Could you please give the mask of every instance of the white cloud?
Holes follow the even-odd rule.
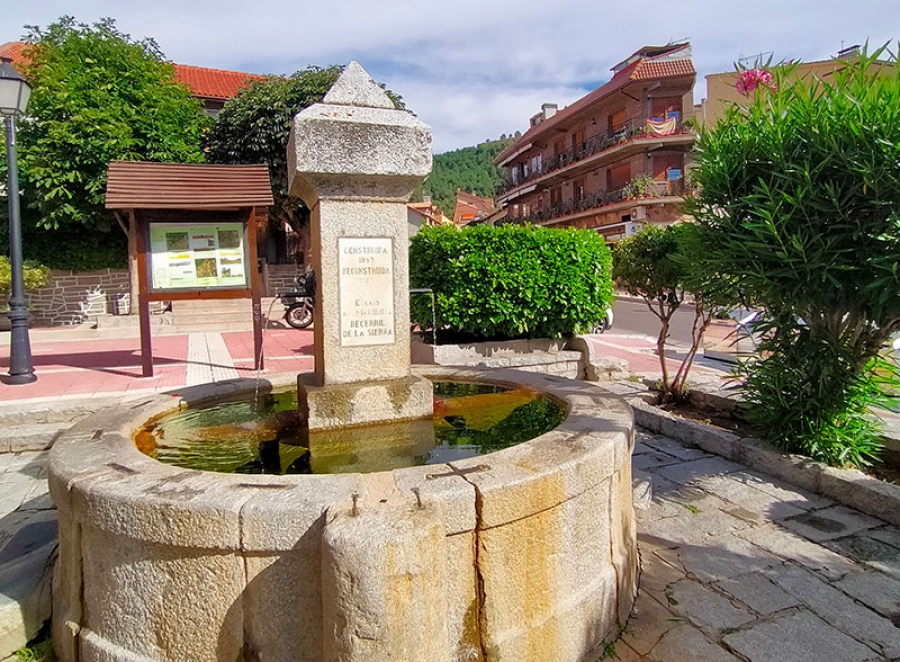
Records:
[[[404,102],[424,122],[433,127],[433,151],[438,153],[499,138],[503,134],[511,135],[517,130],[524,133],[528,126],[529,118],[541,109],[541,103],[556,102],[562,107],[583,95],[585,90],[563,87],[555,88],[521,89],[509,91],[494,86],[472,85],[461,87],[449,84],[436,84],[399,79],[388,81],[389,88],[403,90]]]
[[[41,2],[20,2],[4,8],[4,26],[45,25],[66,12],[87,23],[105,15],[116,18],[121,29],[135,36],[154,36],[168,57],[182,63],[266,73],[288,73],[312,64],[327,65],[356,59],[375,77],[403,96],[411,109],[432,125],[437,151],[471,144],[525,127],[542,102],[569,103],[610,77],[609,68],[641,46],[691,38],[698,74],[697,98],[704,96],[704,74],[731,69],[736,59],[773,50],[776,58],[825,59],[842,46],[868,41],[875,46],[900,37],[900,19],[895,0],[869,0],[851,5],[839,0],[758,0],[750,6],[716,0],[684,0],[680,3],[636,3],[612,5],[594,0],[559,0],[534,4],[520,0],[423,0],[413,3],[396,0],[343,0],[339,3],[282,0],[173,2],[126,3],[103,0],[45,0]],[[13,26],[0,40],[16,40],[23,31]]]

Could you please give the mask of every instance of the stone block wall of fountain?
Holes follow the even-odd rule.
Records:
[[[181,401],[160,394],[127,411],[112,410],[82,422],[57,441],[51,453],[50,488],[59,510],[60,549],[54,584],[54,639],[61,662],[209,661],[372,662],[404,660],[510,662],[582,662],[625,622],[637,588],[637,557],[631,493],[632,415],[627,405],[591,384],[523,372],[429,367],[413,370],[416,377],[495,382],[529,387],[562,401],[569,411],[566,421],[550,433],[506,450],[449,464],[421,466],[370,474],[292,476],[215,474],[164,465],[137,451],[131,435],[149,419],[188,402],[227,397],[241,387],[252,393],[253,380],[201,387],[183,392]],[[293,375],[284,375],[272,385],[290,384]]]

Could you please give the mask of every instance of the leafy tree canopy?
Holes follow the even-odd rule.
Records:
[[[33,88],[26,121],[20,122],[20,175],[30,223],[45,228],[81,228],[109,230],[113,216],[103,208],[108,164],[113,160],[134,160],[196,162],[204,160],[199,137],[210,122],[188,89],[174,80],[174,71],[152,39],[135,40],[118,30],[113,19],[104,19],[92,25],[77,22],[67,15],[44,29],[29,25],[27,64],[21,67]]]
[[[493,159],[512,142],[509,138],[495,141],[488,141],[473,147],[468,147],[440,154],[434,156],[432,172],[424,184],[424,191],[441,210],[445,214],[452,218],[456,203],[456,193],[458,189],[480,196],[494,198],[497,189],[504,179],[503,172],[493,165]]]
[[[559,337],[585,331],[603,319],[612,301],[611,260],[609,249],[601,236],[594,231],[509,225],[495,227],[483,225],[470,226],[461,230],[449,223],[439,227],[425,227],[413,237],[410,247],[410,283],[413,288],[430,288],[434,294],[438,342],[551,337]],[[426,296],[411,299],[411,318],[424,329],[432,327],[432,303]]]

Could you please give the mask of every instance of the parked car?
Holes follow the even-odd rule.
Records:
[[[591,328],[591,333],[598,334],[604,333],[607,330],[612,327],[614,319],[613,310],[609,307],[606,311],[605,317]]]

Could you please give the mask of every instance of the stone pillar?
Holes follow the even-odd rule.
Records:
[[[309,107],[295,117],[288,147],[288,170],[290,193],[303,199],[311,211],[311,258],[318,277],[314,336],[315,380],[300,385],[301,409],[308,409],[310,428],[329,427],[337,412],[344,425],[431,416],[431,395],[427,388],[410,384],[410,352],[407,213],[406,204],[413,189],[431,171],[430,128],[408,112],[395,109],[392,101],[357,62],[351,62],[321,103]],[[354,402],[366,401],[362,417],[353,419]],[[362,396],[358,391],[363,385],[370,390]]]

